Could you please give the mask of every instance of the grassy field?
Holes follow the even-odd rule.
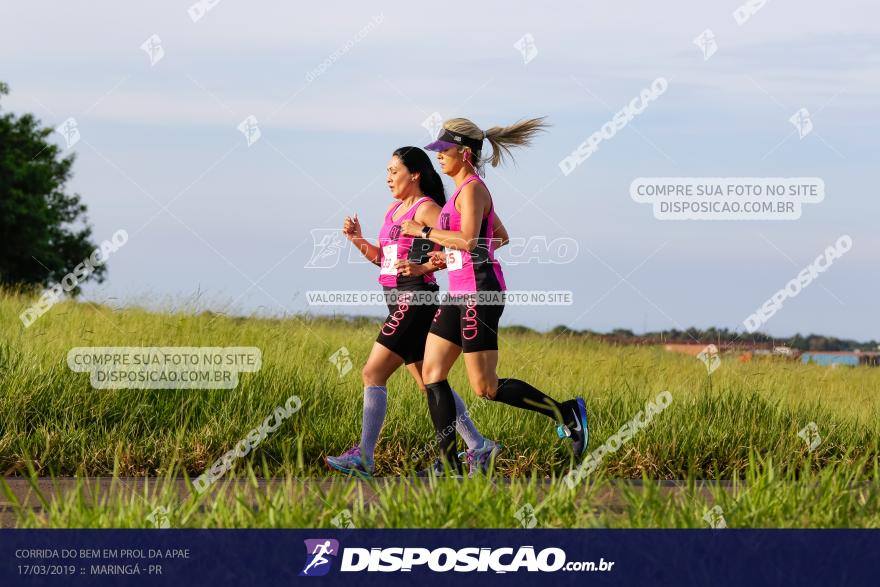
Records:
[[[362,388],[359,373],[377,331],[375,320],[233,318],[203,313],[154,313],[67,302],[55,306],[26,330],[17,317],[32,301],[12,293],[0,293],[0,469],[4,476],[27,475],[138,476],[199,475],[295,393],[303,406],[226,475],[258,470],[260,475],[288,479],[330,476],[321,459],[349,448],[359,437]],[[500,375],[524,379],[559,399],[584,394],[592,427],[591,450],[601,444],[662,391],[671,393],[672,404],[620,449],[606,456],[593,479],[747,479],[751,485],[731,525],[839,525],[878,526],[877,466],[880,444],[880,368],[832,368],[775,360],[742,363],[726,357],[710,377],[699,360],[652,347],[613,347],[581,338],[502,332]],[[397,487],[383,489],[383,500],[359,511],[362,526],[518,525],[514,505],[540,499],[530,492],[569,471],[569,452],[546,418],[474,398],[459,364],[449,379],[467,402],[481,432],[505,444],[496,474],[519,479],[498,499],[485,499],[495,486],[480,479],[431,491],[417,488],[403,501]],[[69,371],[66,352],[76,346],[254,346],[262,350],[262,369],[245,375],[234,390],[92,390],[87,374]],[[377,451],[377,475],[401,475],[413,470],[412,455],[424,453],[427,464],[433,437],[424,397],[402,371],[389,381],[389,412]],[[543,508],[543,525],[703,526],[703,503],[662,499],[648,491],[633,495],[624,510],[612,513],[563,506],[572,496],[557,483]],[[267,507],[239,512],[232,504],[198,508],[181,525],[321,525],[358,487],[346,484],[322,500],[303,498],[297,508],[283,507],[285,492],[266,496]],[[56,525],[139,525],[144,502],[127,506],[108,495],[112,508],[75,507],[50,517]],[[345,345],[354,367],[343,376],[328,358]],[[812,452],[797,432],[814,421],[822,441]],[[477,511],[461,505],[466,495],[493,506]],[[734,492],[718,496],[719,505],[738,498]],[[444,518],[454,504],[462,514]]]

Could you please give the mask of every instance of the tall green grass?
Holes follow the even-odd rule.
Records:
[[[138,309],[115,310],[95,304],[66,302],[57,305],[25,330],[17,316],[32,300],[7,292],[0,294],[0,466],[3,475],[25,474],[29,460],[40,475],[162,475],[175,468],[197,476],[295,393],[303,406],[244,460],[266,459],[268,475],[324,476],[323,455],[341,453],[359,439],[362,388],[359,372],[377,333],[377,322],[366,320],[295,318],[273,320],[175,312],[153,313]],[[694,479],[735,479],[747,475],[750,453],[771,461],[782,474],[819,472],[829,467],[864,467],[869,475],[880,444],[880,370],[865,367],[836,369],[777,360],[744,363],[725,358],[710,378],[700,360],[650,347],[614,347],[581,338],[502,332],[499,375],[523,379],[561,400],[580,393],[586,398],[594,449],[664,389],[673,395],[672,405],[627,444],[605,458],[597,474],[611,478]],[[70,372],[66,363],[67,352],[74,346],[254,346],[262,349],[263,367],[257,374],[244,374],[234,390],[92,390],[87,374]],[[474,420],[484,435],[505,444],[497,469],[500,476],[560,476],[569,468],[569,451],[546,418],[473,397],[460,363],[453,370],[449,380],[469,404]],[[413,469],[412,456],[431,446],[433,434],[424,397],[402,369],[389,382],[389,412],[376,455],[378,475],[397,475]],[[343,345],[349,349],[354,368],[342,377],[327,358]],[[811,453],[797,432],[810,422],[816,422],[823,442]]]
[[[6,486],[6,496],[14,502],[17,527],[151,528],[166,520],[167,527],[192,528],[357,528],[629,528],[657,527],[706,528],[722,519],[726,527],[778,527],[782,528],[845,527],[880,528],[880,484],[876,483],[878,463],[859,462],[852,466],[836,464],[814,473],[809,466],[783,473],[775,463],[751,454],[742,482],[726,488],[710,486],[707,492],[693,476],[678,489],[665,488],[646,478],[639,486],[598,477],[571,490],[559,480],[544,481],[532,476],[509,481],[479,477],[461,480],[439,479],[386,479],[369,482],[340,479],[331,485],[287,476],[270,485],[260,484],[253,463],[238,468],[236,484],[226,479],[201,496],[193,492],[181,495],[174,476],[157,479],[141,489],[133,489],[117,477],[109,489],[102,489],[81,478],[73,490],[41,493],[42,510],[22,506]],[[706,516],[717,506],[716,516]]]

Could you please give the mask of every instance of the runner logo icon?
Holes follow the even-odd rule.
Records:
[[[305,539],[305,544],[307,556],[305,565],[299,576],[309,576],[309,577],[326,575],[329,571],[331,566],[331,559],[327,557],[336,557],[339,552],[339,544],[337,540],[333,539]]]

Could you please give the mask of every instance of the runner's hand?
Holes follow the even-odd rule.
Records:
[[[430,259],[430,262],[434,268],[439,269],[445,269],[447,265],[446,264],[446,253],[443,251],[433,251],[428,254]]]
[[[395,265],[398,271],[398,275],[403,276],[420,276],[425,274],[426,270],[423,266],[405,259],[401,259],[396,261]]]
[[[362,232],[357,213],[352,217],[346,217],[344,221],[342,232],[349,240],[358,239],[362,238]]]
[[[406,235],[418,237],[421,236],[421,230],[424,225],[413,220],[404,220],[401,224],[401,232]]]

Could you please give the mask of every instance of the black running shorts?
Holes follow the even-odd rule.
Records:
[[[504,309],[504,304],[478,304],[476,298],[470,298],[454,303],[444,303],[437,310],[430,327],[430,332],[445,339],[462,348],[464,353],[498,349],[498,333],[499,321]]]
[[[423,360],[427,334],[431,326],[431,322],[438,307],[436,304],[411,304],[406,302],[406,291],[385,288],[386,292],[395,292],[398,296],[395,303],[388,303],[389,313],[381,327],[376,341],[401,357],[405,364],[412,364]],[[428,291],[436,291],[434,288]]]

